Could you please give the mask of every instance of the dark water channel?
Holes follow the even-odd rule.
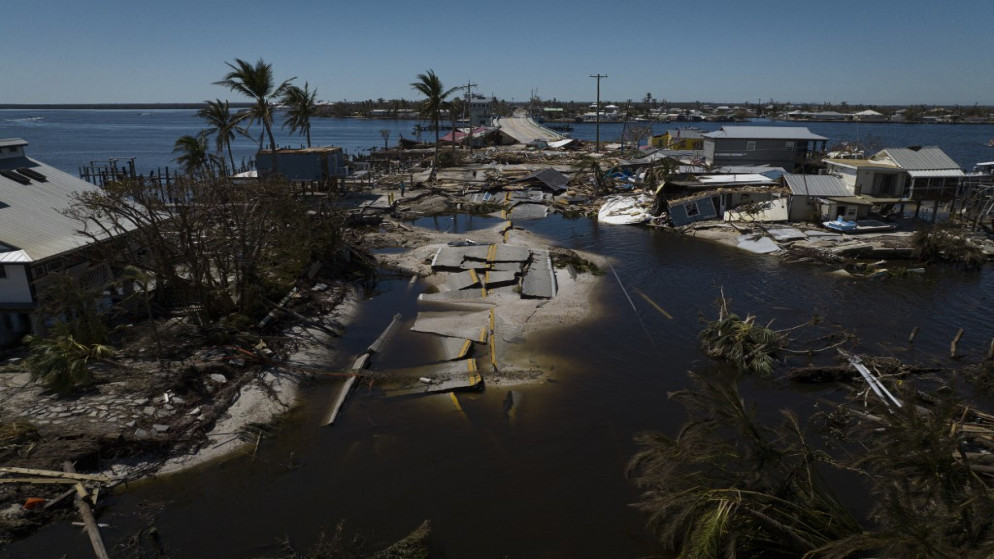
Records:
[[[930,269],[923,276],[886,280],[842,279],[812,265],[781,265],[775,257],[759,256],[671,233],[555,217],[526,223],[528,229],[555,239],[562,245],[610,256],[638,311],[637,315],[610,272],[599,283],[590,320],[523,341],[521,348],[549,373],[546,383],[518,387],[523,403],[510,419],[502,409],[507,387],[491,386],[480,395],[439,396],[387,399],[363,386],[354,394],[337,426],[316,426],[337,384],[310,386],[307,399],[276,439],[264,441],[255,460],[243,457],[111,495],[100,515],[109,548],[121,544],[142,528],[154,524],[170,557],[248,557],[279,553],[277,540],[286,534],[302,550],[341,519],[376,543],[392,542],[429,518],[440,557],[635,557],[656,551],[643,528],[643,519],[627,506],[636,496],[622,472],[634,449],[632,435],[647,428],[674,432],[684,411],[666,399],[667,392],[687,386],[686,371],[715,369],[696,344],[700,313],[710,316],[721,287],[737,313],[753,313],[784,327],[806,320],[814,312],[824,313],[826,325],[839,325],[859,335],[861,352],[951,364],[944,355],[958,327],[967,329],[960,345],[966,361],[980,360],[994,333],[994,323],[988,319],[994,285],[990,267],[975,275]],[[392,279],[380,283],[343,341],[342,367],[375,338],[397,312],[413,320],[420,285]],[[89,557],[89,544],[80,529],[57,524],[3,551],[9,557]],[[800,388],[773,381],[749,382],[746,395],[771,412],[785,406],[804,411],[832,388]],[[418,343],[402,334],[374,366],[405,366],[418,354]],[[633,294],[637,287],[674,317],[668,319]],[[905,342],[913,326],[922,328],[913,348]]]

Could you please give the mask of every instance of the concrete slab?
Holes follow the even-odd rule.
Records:
[[[433,259],[431,264],[432,268],[460,268],[465,260],[470,258],[478,260],[485,260],[491,245],[477,245],[460,247],[446,246],[440,248]]]
[[[804,239],[807,237],[801,230],[790,227],[784,227],[780,228],[768,228],[765,232],[769,235],[776,241],[781,242]]]
[[[522,273],[523,262],[495,262],[490,265],[489,270],[495,272],[509,272]]]
[[[534,251],[532,261],[528,269],[522,280],[522,285],[521,292],[523,296],[529,297],[550,298],[554,297],[557,291],[557,287],[555,275],[550,257],[548,251]]]
[[[419,312],[411,329],[418,332],[423,332],[463,339],[470,339],[475,342],[484,343],[488,340],[490,310],[482,311]]]
[[[518,280],[517,275],[514,271],[487,271],[483,279],[484,283],[488,290],[497,286],[509,284],[517,284]]]
[[[829,231],[811,230],[806,230],[805,235],[810,239],[839,239],[843,236],[841,234]]]
[[[780,250],[779,245],[767,236],[744,235],[739,237],[738,242],[738,247],[754,253],[765,254],[776,252]]]
[[[420,367],[392,370],[389,374],[413,377],[429,381],[420,383],[415,387],[390,392],[390,396],[399,396],[416,394],[437,393],[472,390],[478,391],[483,389],[484,381],[474,359],[464,359],[459,361]]]
[[[549,210],[547,206],[539,204],[523,203],[514,206],[509,213],[509,217],[516,220],[527,219],[543,219],[548,216]]]
[[[471,288],[478,288],[482,287],[480,279],[474,270],[469,270],[469,271],[457,273],[450,273],[446,278],[446,286],[455,291]]]
[[[402,321],[400,314],[395,314],[392,321],[376,340],[369,346],[368,351],[374,353],[380,353],[393,336]]]
[[[528,247],[502,244],[495,245],[496,251],[493,256],[488,258],[488,262],[526,262],[531,258],[532,252]]]
[[[468,355],[473,344],[472,340],[441,336],[436,338],[441,348],[442,359],[446,361],[451,361],[464,358]]]
[[[471,303],[484,304],[492,306],[496,304],[482,299],[482,291],[470,289],[468,290],[452,291],[448,291],[436,293],[423,293],[418,296],[418,301],[427,302],[452,303]]]

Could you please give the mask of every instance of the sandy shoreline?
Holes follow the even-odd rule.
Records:
[[[590,310],[590,297],[601,277],[586,273],[578,274],[575,279],[561,269],[556,271],[557,293],[552,299],[525,299],[516,294],[496,293],[490,295],[486,301],[494,305],[497,325],[495,332],[502,375],[484,371],[484,382],[490,380],[505,385],[539,381],[543,372],[535,369],[535,356],[515,351],[515,346],[527,337],[565,327],[585,318]],[[241,388],[239,396],[207,435],[207,442],[194,454],[171,457],[154,475],[168,475],[251,452],[252,442],[242,440],[234,434],[252,424],[271,422],[288,411],[307,395],[301,384],[311,375],[268,369]],[[433,273],[429,264],[432,256],[450,241],[472,240],[481,243],[499,242],[503,230],[501,226],[459,234],[452,234],[404,225],[406,239],[414,238],[427,243],[402,253],[386,253],[378,255],[381,266],[420,278],[430,286],[437,286],[444,281],[444,275]],[[316,328],[296,326],[288,333],[299,345],[286,362],[303,366],[319,365],[337,359],[339,350],[330,347],[328,334]],[[322,317],[322,321],[346,332],[361,304],[354,290],[329,316]],[[522,229],[512,229],[507,239],[507,245],[551,249],[550,241]],[[584,253],[579,256],[605,267],[606,260],[598,256]]]

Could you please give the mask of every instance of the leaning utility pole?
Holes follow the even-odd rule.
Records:
[[[599,132],[600,128],[600,79],[609,77],[606,75],[597,74],[589,76],[592,78],[596,78],[597,82],[597,86],[596,115],[596,143],[595,152],[599,152],[600,148]]]

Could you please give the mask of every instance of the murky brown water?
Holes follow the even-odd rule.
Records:
[[[924,276],[887,281],[839,279],[812,265],[779,265],[777,260],[663,232],[552,218],[522,225],[560,240],[561,244],[610,256],[626,289],[638,288],[674,317],[670,320],[635,296],[637,316],[611,274],[604,276],[596,298],[605,311],[587,322],[522,343],[549,372],[547,383],[514,388],[522,393],[521,405],[510,419],[503,410],[507,388],[491,385],[484,394],[386,399],[375,389],[360,388],[353,396],[337,426],[316,427],[335,386],[318,384],[278,438],[263,443],[255,460],[243,458],[120,492],[108,499],[100,514],[109,548],[120,545],[142,528],[154,523],[170,557],[250,557],[280,552],[276,541],[286,535],[302,549],[315,541],[320,530],[343,519],[375,543],[390,543],[430,518],[438,553],[447,557],[634,557],[658,551],[642,528],[644,520],[627,506],[636,496],[622,472],[634,449],[631,436],[644,429],[675,430],[683,411],[666,399],[666,392],[686,386],[686,370],[715,367],[697,348],[698,314],[713,315],[712,304],[722,286],[734,310],[787,326],[804,321],[814,312],[823,313],[827,323],[855,331],[865,353],[949,362],[944,358],[957,327],[967,331],[959,346],[967,361],[980,359],[994,334],[994,321],[988,320],[994,281],[990,267],[978,275],[930,270]],[[363,350],[398,312],[413,318],[418,285],[411,289],[405,281],[383,282],[344,341],[346,352]],[[8,557],[87,557],[92,552],[80,529],[58,524],[2,551]],[[744,391],[770,411],[788,405],[803,412],[832,388],[797,387],[774,381],[752,381]],[[399,367],[418,351],[417,345],[401,337],[381,361]],[[913,326],[922,327],[913,348],[905,342]]]

